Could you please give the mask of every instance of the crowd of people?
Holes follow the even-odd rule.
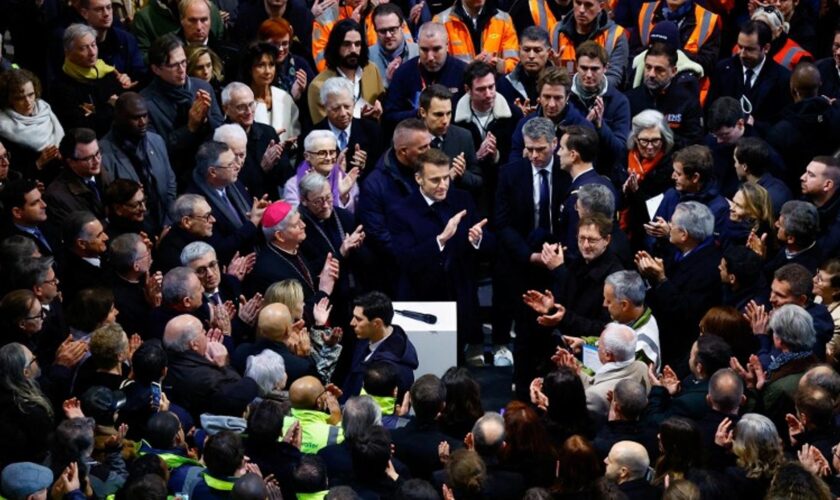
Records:
[[[0,494],[7,499],[439,499],[830,499],[840,495],[840,97],[840,4],[831,0],[89,0],[0,0]],[[424,357],[454,354],[416,349],[391,301],[454,301],[457,314],[457,364],[442,374],[418,371]],[[476,376],[493,364],[513,372],[511,392],[504,408],[490,407]]]

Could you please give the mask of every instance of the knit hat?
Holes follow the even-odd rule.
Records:
[[[275,226],[282,221],[292,212],[294,207],[285,201],[278,201],[269,205],[264,212],[262,220],[262,228],[270,228]]]
[[[661,42],[669,45],[677,49],[680,49],[680,39],[678,26],[672,21],[663,20],[657,23],[654,27],[649,37],[649,44],[653,44],[655,42]]]
[[[53,481],[53,473],[49,468],[30,462],[12,463],[2,470],[2,491],[4,496],[10,500],[20,500],[24,499],[30,495],[44,489],[49,488]]]

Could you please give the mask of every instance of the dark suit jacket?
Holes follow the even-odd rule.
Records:
[[[437,212],[429,205],[419,190],[415,191],[394,208],[389,218],[389,224],[400,273],[396,277],[396,299],[401,300],[430,301],[456,301],[458,312],[458,331],[462,332],[460,341],[478,334],[478,318],[477,286],[474,274],[474,264],[478,250],[473,247],[468,238],[469,229],[480,220],[474,201],[469,194],[452,187]],[[459,223],[456,233],[445,245],[441,252],[436,238],[444,229],[450,218],[464,209],[468,213]],[[480,246],[481,250],[491,249],[494,243],[493,235],[485,229]]]
[[[216,220],[209,242],[216,250],[219,262],[228,263],[237,250],[243,255],[253,252],[259,232],[257,227],[248,219],[247,215],[252,205],[252,199],[242,184],[238,181],[225,188],[225,192],[236,210],[236,214],[231,210],[213,187],[209,186],[203,177],[194,170],[192,180],[186,192],[203,195],[211,208],[213,216]]]
[[[90,211],[101,221],[105,221],[104,198],[105,186],[107,182],[107,176],[104,172],[95,179],[99,193],[98,196],[84,183],[83,179],[69,169],[65,167],[58,176],[47,188],[44,194],[44,200],[47,204],[48,221],[60,228],[64,220],[73,211]]]
[[[755,126],[762,134],[780,117],[782,109],[792,101],[789,84],[791,73],[768,56],[751,89],[746,95],[752,105],[752,115],[755,119]],[[712,80],[706,103],[713,103],[718,97],[729,96],[739,100],[744,94],[744,70],[739,56],[735,56],[718,62],[715,72],[711,74]]]
[[[567,247],[568,255],[574,256],[579,255],[577,243],[577,234],[579,218],[580,218],[575,206],[577,199],[577,192],[583,186],[589,184],[599,184],[608,188],[613,195],[613,200],[618,200],[618,194],[613,185],[608,178],[600,175],[594,168],[579,175],[574,179],[569,187],[562,195],[563,202],[560,213],[558,214],[559,222],[559,227],[555,226],[555,230],[559,237],[561,242]],[[559,168],[559,162],[555,161],[554,168]]]
[[[262,159],[271,141],[280,144],[280,140],[274,128],[266,124],[254,122],[247,134],[247,154],[238,180],[247,190],[251,196],[259,198],[268,193],[270,199],[275,200],[279,198],[279,189],[294,172],[293,167],[289,159],[288,152],[285,148],[283,154],[268,172],[264,171],[261,166]]]
[[[129,336],[135,333],[139,334],[144,340],[150,337],[149,325],[149,318],[153,308],[148,303],[145,298],[143,282],[132,283],[122,278],[117,273],[112,273],[110,277],[111,286],[115,299],[114,305],[119,311],[119,323]]]
[[[36,245],[39,251],[42,256],[56,256],[59,260],[62,256],[62,239],[59,231],[57,227],[49,223],[43,223],[38,226],[50,247],[47,247],[30,233],[21,229],[10,222],[6,222],[2,224],[2,237],[5,238],[10,236],[19,235],[31,239]]]
[[[475,196],[480,191],[483,186],[483,175],[476,156],[476,147],[472,136],[469,131],[460,126],[451,124],[443,137],[443,141],[440,149],[452,159],[463,152],[466,162],[465,174],[456,180],[455,186],[468,191]]]
[[[648,291],[647,300],[660,327],[660,332],[671,332],[670,342],[663,342],[663,363],[675,366],[688,356],[691,346],[698,334],[699,321],[709,308],[721,302],[721,291],[718,267],[721,257],[719,249],[710,241],[701,248],[696,248],[679,262],[666,261],[667,280],[655,286]],[[672,332],[679,332],[678,336]]]
[[[532,252],[541,250],[544,241],[556,241],[555,236],[535,226],[535,211],[533,191],[533,172],[531,164],[528,160],[522,160],[503,166],[500,171],[495,207],[495,227],[500,246],[511,261],[518,266],[526,266]],[[571,183],[569,176],[560,169],[556,161],[552,168],[552,194],[551,205],[552,223],[556,232],[559,222],[560,207],[563,199],[562,194],[566,192]]]
[[[827,57],[816,62],[816,65],[820,73],[822,85],[820,89],[820,95],[824,95],[833,98],[840,97],[840,76],[838,73],[838,69],[833,57]]]
[[[180,221],[175,221],[175,224],[161,241],[157,247],[153,265],[155,269],[162,271],[164,274],[173,268],[181,266],[180,257],[181,252],[189,243],[201,240],[185,230],[178,225]]]
[[[404,427],[391,431],[392,440],[395,450],[395,456],[407,465],[415,477],[427,480],[431,480],[433,472],[442,468],[437,451],[440,441],[448,441],[451,451],[462,448],[463,444],[441,432],[435,424],[425,424],[412,420]]]
[[[387,144],[384,138],[381,128],[377,122],[372,120],[366,119],[353,118],[351,124],[351,130],[347,145],[348,152],[347,157],[351,158],[357,144],[362,151],[367,153],[366,163],[362,175],[365,175],[373,170],[383,153]],[[328,119],[325,118],[313,126],[313,130],[330,130]]]
[[[66,251],[64,255],[64,265],[62,268],[61,283],[61,287],[65,301],[68,301],[78,292],[82,289],[96,287],[107,286],[109,273],[104,267],[106,264],[103,258],[101,263],[102,267],[97,267],[85,261],[73,253]]]

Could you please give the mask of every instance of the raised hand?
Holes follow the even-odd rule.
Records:
[[[552,244],[544,243],[540,256],[542,265],[551,271],[564,264],[565,260],[563,246],[559,243]]]
[[[523,302],[539,314],[546,314],[555,306],[555,300],[551,290],[546,289],[544,293],[534,290],[529,290],[522,296]]]
[[[497,152],[496,139],[492,132],[488,132],[485,138],[482,142],[476,154],[477,160],[482,160],[490,156],[494,156]]]
[[[162,302],[162,286],[163,276],[162,272],[158,271],[154,273],[148,273],[144,282],[144,297],[147,303],[148,304],[153,307],[158,307]]]
[[[797,444],[797,440],[798,436],[805,432],[805,428],[801,421],[794,415],[790,413],[785,415],[785,419],[788,429],[788,434],[790,439],[791,445],[795,447]]]
[[[328,295],[330,295],[334,289],[335,283],[339,276],[340,271],[339,266],[339,261],[333,257],[332,253],[328,253],[324,265],[320,274],[319,275],[319,289]]]
[[[680,380],[670,366],[666,365],[663,369],[662,377],[660,379],[661,384],[668,392],[672,396],[679,392],[680,388]]]
[[[670,225],[665,219],[658,215],[654,220],[650,221],[644,225],[644,229],[648,235],[658,238],[668,237],[670,232]]]
[[[410,9],[409,18],[409,22],[416,26],[419,22],[421,17],[423,8],[425,5],[425,1],[421,1],[416,4]]]
[[[281,157],[284,151],[285,143],[283,142],[276,142],[272,139],[266,149],[261,159],[260,166],[264,172],[269,172]]]
[[[264,213],[269,204],[268,194],[259,199],[254,196],[251,209],[247,215],[251,223],[255,226],[259,227]]]
[[[402,62],[402,58],[398,56],[391,61],[388,65],[386,69],[386,79],[389,83],[392,79],[394,73],[401,64]]]
[[[454,180],[463,176],[465,172],[466,168],[466,161],[465,156],[462,151],[461,153],[451,160],[450,178]]]
[[[365,168],[367,157],[366,151],[362,150],[358,142],[354,147],[354,151],[350,163],[351,168],[357,168],[361,170]]]
[[[200,89],[197,93],[188,113],[188,129],[192,132],[197,132],[200,127],[206,122],[212,102],[209,93]]]
[[[630,174],[622,187],[622,191],[625,193],[635,193],[639,188],[639,179],[636,173],[630,173]]]
[[[566,310],[565,307],[559,304],[555,304],[556,310],[553,314],[546,314],[542,315],[537,318],[537,323],[542,326],[547,327],[552,327],[556,326],[561,323],[565,315]]]
[[[766,310],[765,305],[760,305],[753,300],[751,300],[745,307],[744,317],[750,322],[753,334],[762,335],[767,333],[767,327],[770,315]]]
[[[354,185],[356,185],[360,172],[360,167],[354,166],[339,180],[339,193],[344,203],[349,202],[349,195]]]
[[[351,251],[360,247],[364,240],[365,234],[362,225],[358,225],[354,232],[346,235],[340,248],[340,252],[342,256],[346,256]]]
[[[243,323],[253,327],[256,323],[260,311],[263,305],[263,297],[260,293],[256,293],[251,299],[246,300],[245,295],[240,295],[239,300],[240,305],[239,309],[238,316]]]
[[[751,231],[747,241],[747,247],[763,259],[767,257],[767,233],[762,234],[760,237],[754,232],[756,231]]]
[[[523,115],[528,115],[536,109],[536,106],[531,103],[529,99],[522,100],[521,98],[516,98],[513,103],[522,111]]]
[[[43,169],[44,166],[54,160],[60,159],[61,157],[58,147],[55,145],[51,145],[41,150],[39,155],[35,162],[36,168],[39,170]]]
[[[478,246],[482,240],[483,234],[483,228],[487,223],[489,219],[485,218],[480,221],[471,227],[468,232],[468,238],[470,242],[473,246]]]
[[[237,278],[240,282],[244,280],[247,275],[252,271],[256,260],[256,253],[253,252],[245,256],[240,256],[239,252],[237,251],[232,258],[230,264],[223,269],[224,273],[229,274]]]
[[[733,436],[734,432],[732,429],[732,422],[729,418],[725,418],[719,425],[716,431],[714,440],[715,444],[726,449],[731,449],[733,442]]]
[[[456,234],[458,226],[462,219],[466,216],[467,212],[466,210],[462,210],[450,218],[443,230],[437,237],[439,244],[443,246]]]
[[[580,353],[584,346],[585,342],[582,338],[578,337],[568,336],[561,336],[568,347],[572,352],[576,354]]]
[[[543,392],[543,378],[539,377],[532,380],[529,390],[531,401],[534,405],[543,410],[547,410],[549,403],[548,397]]]
[[[81,409],[81,405],[79,400],[76,397],[63,401],[62,407],[64,414],[67,419],[78,418],[84,418],[85,416]]]
[[[291,88],[291,93],[293,100],[298,101],[302,95],[307,86],[308,80],[306,72],[302,69],[298,69],[295,74],[295,80]],[[333,2],[336,0],[328,0]]]
[[[328,298],[324,296],[321,300],[314,304],[313,309],[313,314],[316,327],[317,326],[322,326],[327,324],[332,307]]]
[[[88,350],[88,343],[80,341],[75,341],[71,335],[68,336],[57,349],[54,364],[72,369],[80,362],[81,362]]]
[[[826,458],[817,447],[806,443],[802,447],[797,454],[799,460],[806,469],[819,477],[828,477],[831,473],[831,466]]]
[[[316,0],[311,8],[311,12],[313,17],[317,18],[323,14],[326,11],[338,4],[338,0]]]

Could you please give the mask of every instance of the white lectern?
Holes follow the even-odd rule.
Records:
[[[393,302],[394,310],[406,310],[435,315],[438,319],[434,325],[415,320],[395,313],[392,323],[402,327],[415,347],[418,355],[419,365],[415,373],[416,377],[429,373],[441,377],[448,368],[457,365],[457,315],[455,302]]]

